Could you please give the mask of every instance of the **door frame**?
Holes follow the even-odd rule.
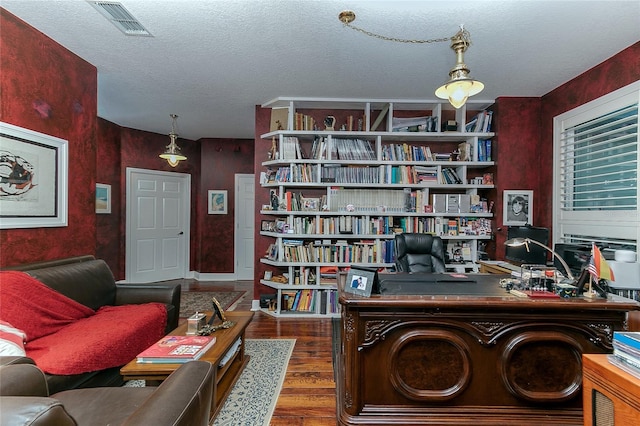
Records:
[[[183,278],[190,278],[190,239],[191,197],[191,175],[186,173],[173,172],[127,167],[126,170],[126,203],[125,226],[125,278],[124,282],[128,282],[131,274],[131,222],[131,205],[132,207],[130,184],[131,186],[131,174],[136,173],[179,178],[183,180],[186,195],[185,202],[186,205],[183,224],[185,231],[184,237],[185,241],[184,248],[185,252],[184,254],[185,264],[182,272]]]
[[[239,274],[235,267],[238,265],[239,254],[238,233],[239,226],[238,219],[238,215],[240,199],[238,192],[239,183],[241,178],[247,178],[254,181],[254,196],[253,198],[255,206],[255,174],[249,173],[236,173],[234,179],[234,188],[235,192],[234,197],[234,237],[234,274],[238,280],[239,278]],[[254,215],[253,232],[253,251],[255,254],[255,217]],[[255,257],[252,268],[254,274],[255,276]],[[253,280],[253,276],[249,279]]]

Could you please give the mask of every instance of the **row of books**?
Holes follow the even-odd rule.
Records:
[[[464,182],[460,177],[457,172],[454,168],[442,168],[441,177],[441,183],[446,184],[463,184]]]
[[[423,145],[410,145],[407,143],[397,144],[393,144],[383,145],[381,149],[382,160],[391,161],[434,161],[434,158],[429,146]]]
[[[478,139],[478,161],[492,161],[492,139]]]
[[[380,263],[384,257],[384,248],[383,244],[380,240],[372,241],[366,241],[362,240],[358,242],[349,243],[345,240],[339,240],[335,243],[324,245],[317,245],[313,242],[303,243],[295,245],[283,242],[283,257],[285,262],[300,262],[307,263],[311,262],[330,263]]]
[[[396,117],[392,117],[392,132],[438,132],[438,117],[428,116],[423,116],[421,117],[408,117],[404,118]]]
[[[312,116],[297,112],[294,115],[294,130],[301,130],[305,131],[310,130],[316,130],[316,125],[315,120]]]
[[[640,332],[622,332],[614,331],[612,343],[613,343],[613,355],[608,357],[609,361],[627,372],[639,378],[640,378]]]
[[[343,139],[333,138],[332,143],[337,152],[337,157],[331,157],[343,160],[376,160],[376,155],[370,140],[356,139]]]
[[[375,184],[380,183],[380,171],[378,167],[366,167],[354,166],[342,167],[339,165],[335,165],[332,167],[326,166],[321,169],[321,181],[324,182],[349,183],[366,183]]]
[[[363,212],[378,212],[382,213],[386,212],[395,213],[405,212],[405,192],[401,189],[381,189],[367,190],[335,187],[330,187],[329,192],[328,201],[330,210],[340,212],[340,211]]]
[[[268,169],[263,183],[314,183],[323,182],[336,183],[395,184],[426,184],[432,183],[453,184],[463,184],[467,181],[461,178],[456,169],[451,167],[429,166],[396,166],[392,165],[370,166],[355,166],[327,165],[323,166],[307,164],[291,164],[293,165],[272,169]],[[318,181],[318,174],[319,169],[321,175]]]
[[[337,292],[334,290],[326,290],[304,289],[303,290],[287,291],[282,291],[282,298],[280,308],[281,312],[286,311],[290,313],[296,312],[325,314],[330,313],[338,313],[340,310],[337,298]]]
[[[363,235],[392,235],[399,232],[407,232],[430,233],[441,236],[448,235],[452,236],[465,235],[477,236],[482,235],[490,235],[492,231],[491,220],[486,218],[461,217],[457,218],[435,217],[413,217],[409,218],[389,216],[373,217],[368,218],[363,216],[320,217],[316,222],[316,217],[294,217],[288,229],[293,229],[293,234],[306,235],[335,235],[340,234]],[[317,240],[313,243],[317,246],[331,244],[330,240]]]
[[[292,166],[280,167],[276,170],[268,169],[266,173],[266,183],[289,182],[318,182],[317,178],[319,167],[318,165],[304,164],[293,164]]]
[[[173,336],[169,335],[162,338],[151,346],[140,353],[136,358],[138,363],[160,363],[164,364],[168,363],[172,364],[183,363],[198,359],[216,343],[216,336]]]
[[[297,137],[284,137],[282,144],[282,154],[279,158],[284,160],[305,159],[353,160],[377,161],[377,155],[370,140],[354,139],[334,138],[330,140],[324,137],[319,137],[314,140],[308,157]],[[448,152],[434,153],[428,145],[414,145],[405,142],[401,143],[382,144],[381,149],[381,159],[385,161],[413,161],[417,162],[440,161],[473,161],[472,145],[468,142],[461,142],[455,152]],[[491,139],[478,139],[477,152],[477,161],[491,161]]]
[[[400,218],[398,226],[403,233],[428,233],[440,236],[458,236],[462,235],[477,236],[491,235],[492,229],[491,220],[487,218],[471,218],[463,217],[455,218],[433,217],[413,217],[411,218]]]
[[[480,132],[484,133],[491,132],[492,119],[493,111],[480,111],[476,116],[466,123],[465,128],[466,132]]]

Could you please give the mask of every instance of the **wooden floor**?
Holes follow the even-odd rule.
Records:
[[[313,426],[336,426],[336,400],[332,361],[332,328],[330,319],[307,319],[291,318],[277,319],[261,312],[256,312],[254,319],[247,329],[245,338],[296,338],[296,343],[288,367],[285,380],[270,425]],[[246,290],[247,293],[234,310],[251,310],[253,283],[249,281],[227,282],[201,282],[186,280],[182,282],[183,291],[199,291],[214,290],[219,291]]]

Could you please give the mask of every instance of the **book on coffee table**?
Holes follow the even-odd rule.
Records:
[[[146,349],[137,356],[137,363],[184,363],[198,359],[216,343],[216,336],[175,336],[169,335],[164,337],[150,347]]]

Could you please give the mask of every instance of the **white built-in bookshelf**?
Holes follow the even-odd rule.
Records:
[[[260,180],[262,188],[270,193],[272,204],[262,206],[261,235],[272,239],[268,252],[260,261],[272,267],[269,271],[274,279],[262,279],[261,283],[275,289],[277,304],[265,311],[274,315],[338,316],[336,269],[352,266],[390,268],[394,267],[393,244],[397,232],[433,233],[444,238],[449,256],[448,269],[459,271],[477,272],[479,244],[492,238],[492,206],[485,193],[493,188],[491,112],[487,110],[493,101],[470,101],[458,111],[441,101],[347,99],[323,98],[280,98],[264,103],[262,108],[271,108],[271,131],[260,136],[267,151]]]

